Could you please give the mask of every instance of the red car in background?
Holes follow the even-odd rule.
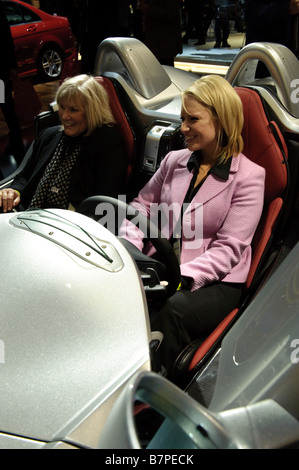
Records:
[[[29,77],[36,76],[43,81],[50,81],[59,79],[62,73],[63,67],[66,61],[72,61],[77,59],[76,39],[71,30],[68,19],[64,17],[48,14],[30,5],[18,0],[1,0],[7,18],[10,26],[16,52],[20,77]]]

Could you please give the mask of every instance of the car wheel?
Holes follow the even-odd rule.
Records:
[[[43,80],[50,81],[59,79],[61,77],[63,66],[63,54],[59,49],[54,46],[48,46],[43,49],[40,54],[38,67],[40,76]]]

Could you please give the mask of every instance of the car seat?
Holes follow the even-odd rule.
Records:
[[[252,261],[245,288],[245,295],[242,301],[242,305],[235,308],[207,338],[197,340],[182,351],[175,364],[175,377],[177,378],[188,375],[187,371],[195,373],[219,345],[226,331],[237,318],[248,300],[266,274],[269,270],[269,259],[275,260],[275,247],[277,240],[277,232],[281,230],[279,223],[283,210],[288,187],[288,173],[287,148],[284,139],[276,122],[268,120],[261,98],[256,90],[243,87],[235,87],[242,101],[244,114],[244,125],[242,134],[244,142],[244,148],[243,153],[250,159],[266,169],[264,203],[263,212],[252,242]]]
[[[107,92],[109,97],[109,101],[113,116],[116,122],[116,126],[120,133],[124,141],[126,158],[126,172],[123,190],[125,191],[130,181],[135,158],[135,135],[129,121],[128,117],[125,113],[119,99],[113,79],[96,75],[95,79],[104,87]],[[51,110],[39,113],[35,118],[35,136],[38,136],[43,129],[57,125],[60,123],[58,113],[53,105]],[[13,178],[26,163],[24,159],[17,172],[1,182],[3,187],[7,184],[10,183]]]
[[[127,115],[125,113],[119,99],[113,79],[100,76],[95,76],[95,79],[104,87],[108,94],[109,98],[109,102],[114,118],[116,122],[116,126],[120,133],[124,141],[127,164],[126,179],[125,184],[126,186],[129,182],[134,162],[135,152],[135,137]],[[45,128],[59,124],[58,111],[46,111],[36,116],[35,120],[35,124],[36,136]]]
[[[130,124],[129,119],[124,110],[121,104],[120,99],[117,93],[115,84],[113,80],[109,78],[101,76],[95,76],[96,80],[104,87],[108,94],[111,109],[116,122],[116,126],[120,133],[123,138],[126,152],[127,166],[125,186],[129,184],[132,171],[134,165],[135,155],[135,136],[132,128]]]

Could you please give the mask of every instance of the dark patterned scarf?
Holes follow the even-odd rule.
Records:
[[[63,135],[50,162],[47,166],[43,175],[37,187],[36,191],[28,208],[55,208],[68,209],[69,203],[69,189],[72,170],[80,152],[81,146],[81,139],[74,140],[70,146],[71,139],[69,139],[64,135]]]

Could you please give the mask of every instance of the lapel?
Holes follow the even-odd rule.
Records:
[[[186,166],[190,156],[191,152],[189,153],[179,160],[178,159],[177,165],[173,172],[172,183],[170,187],[171,195],[171,202],[177,203],[180,207],[183,205],[184,199],[189,187],[193,175],[188,170]]]
[[[62,134],[62,132],[58,132],[56,136],[55,134],[51,139],[49,143],[47,144],[46,149],[42,144],[41,146],[37,160],[37,162],[35,170],[35,174],[37,174],[40,170],[42,168],[49,162],[53,155],[60,139]]]
[[[208,175],[206,180],[197,193],[186,210],[186,214],[193,211],[196,204],[204,204],[216,197],[228,187],[232,182],[234,180],[235,174],[238,170],[240,159],[239,157],[234,157],[233,156],[228,181],[220,178],[213,174]]]

